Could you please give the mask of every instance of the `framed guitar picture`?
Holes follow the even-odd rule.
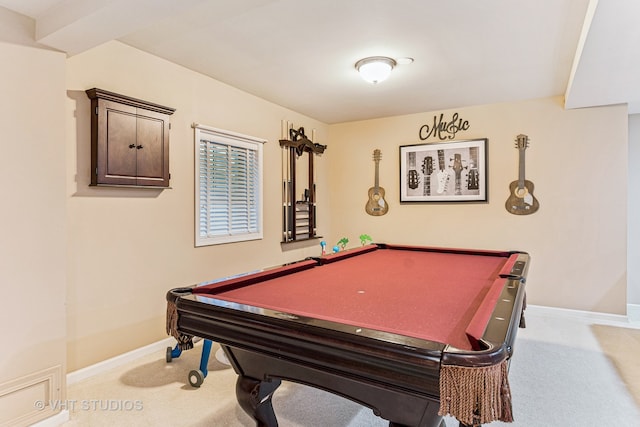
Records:
[[[400,146],[400,202],[487,202],[487,139],[474,139],[439,143],[434,143]]]

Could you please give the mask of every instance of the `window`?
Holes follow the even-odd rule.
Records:
[[[196,246],[200,246],[259,239],[263,238],[262,203],[263,163],[262,152],[264,140],[227,131],[194,124],[195,132],[195,204],[196,219],[195,240]]]

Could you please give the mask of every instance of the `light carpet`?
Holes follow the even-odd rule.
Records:
[[[617,327],[605,325],[593,325],[591,329],[596,337],[604,353],[610,360],[622,380],[638,405],[640,405],[640,329],[636,329],[625,327]],[[640,419],[637,424],[640,425]]]
[[[611,344],[599,343],[600,330],[583,320],[528,313],[527,328],[519,331],[510,372],[510,379],[513,397],[515,422],[511,424],[496,422],[490,426],[611,427],[640,426],[640,408],[628,390],[638,385],[637,378],[623,381],[616,361],[601,348],[611,348]],[[186,352],[171,363],[166,363],[164,354],[146,356],[137,362],[68,386],[68,400],[77,402],[65,427],[88,426],[189,426],[254,427],[254,423],[237,404],[235,398],[235,374],[232,369],[211,357],[208,376],[200,388],[192,388],[187,381],[188,371],[199,367],[200,347]],[[389,424],[375,416],[372,411],[346,399],[302,385],[285,382],[274,394],[273,403],[281,427],[381,427]],[[454,419],[445,419],[448,427],[458,426]],[[637,351],[629,353],[637,360]],[[606,338],[612,336],[605,331]]]

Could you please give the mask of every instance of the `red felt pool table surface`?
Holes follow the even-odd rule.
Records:
[[[312,263],[300,271],[256,281],[248,281],[247,277],[214,283],[192,289],[194,294],[245,305],[263,308],[319,319],[443,343],[465,350],[474,349],[475,338],[480,338],[506,279],[499,276],[512,268],[517,256],[508,252],[477,251],[457,252],[419,250],[409,247],[396,247],[391,250],[378,250],[375,245],[320,258],[320,264]]]
[[[342,395],[373,409],[374,413],[398,426],[435,427],[442,425],[442,416],[449,414],[468,425],[485,424],[496,420],[512,422],[510,389],[507,378],[518,326],[524,326],[525,285],[530,259],[526,252],[490,251],[377,244],[185,288],[174,288],[167,293],[167,332],[174,336],[182,350],[192,348],[194,335],[218,341],[237,374],[236,393],[240,406],[260,425],[274,427],[278,425],[270,399],[282,380],[295,381]]]

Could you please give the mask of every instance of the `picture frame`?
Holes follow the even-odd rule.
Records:
[[[477,139],[399,146],[400,159],[400,203],[421,202],[487,202],[487,148],[488,140],[484,138]]]

